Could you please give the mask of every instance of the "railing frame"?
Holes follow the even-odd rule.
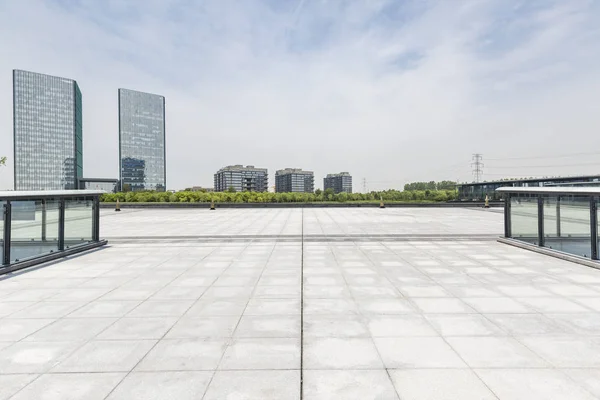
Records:
[[[0,201],[4,202],[1,212],[4,225],[1,233],[3,241],[2,245],[3,253],[0,266],[0,275],[17,270],[98,247],[106,244],[107,240],[100,240],[100,204],[99,197],[104,192],[95,190],[76,190],[70,191],[22,192],[0,192]],[[12,216],[13,202],[28,201],[41,201],[41,229],[40,236],[43,243],[47,238],[47,203],[48,199],[58,200],[58,235],[57,250],[32,256],[22,260],[17,260],[11,263],[11,246]],[[90,235],[91,240],[65,249],[65,201],[71,199],[83,199],[92,201],[91,217],[92,223]]]
[[[511,218],[511,211],[512,198],[522,194],[527,194],[532,197],[537,199],[537,236],[538,242],[536,246],[550,249],[545,246],[544,219],[544,204],[548,196],[556,196],[556,227],[557,237],[562,237],[561,224],[561,197],[572,195],[572,196],[585,197],[589,197],[590,227],[589,225],[591,246],[590,260],[599,260],[598,243],[598,203],[600,200],[600,188],[577,188],[577,191],[567,187],[537,188],[507,188],[498,189],[504,196],[505,207],[504,208],[504,237],[508,239],[515,239],[513,236]]]

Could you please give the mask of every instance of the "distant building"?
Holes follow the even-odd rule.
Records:
[[[310,193],[314,192],[314,175],[312,171],[304,171],[301,169],[287,168],[285,169],[276,171],[275,180],[275,191],[280,193],[287,192],[301,192]]]
[[[336,193],[346,192],[347,193],[352,193],[352,176],[347,172],[342,172],[335,174],[328,174],[324,179],[324,190],[331,189]]]
[[[257,168],[251,165],[246,166],[240,165],[222,167],[214,176],[214,190],[217,192],[223,192],[233,188],[237,192],[249,191],[260,192],[266,192],[268,189],[268,170],[264,168]]]
[[[154,190],[159,191],[166,191],[166,157],[165,134],[165,100],[163,96],[124,89],[118,89],[119,105],[119,178],[121,185],[121,190],[126,191]]]
[[[13,70],[13,90],[14,180],[14,190],[65,190],[77,188],[77,180],[83,176],[82,115],[82,97],[81,92],[75,80],[19,70]]]

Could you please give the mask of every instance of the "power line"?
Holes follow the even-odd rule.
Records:
[[[520,157],[498,158],[488,158],[488,160],[496,161],[509,160],[519,160],[540,159],[561,158],[565,158],[577,156],[590,155],[600,155],[600,153],[596,152],[585,152],[581,153],[577,153],[557,155],[540,156],[530,157]]]
[[[473,168],[472,172],[476,183],[480,182],[480,178],[482,177],[483,173],[483,168],[484,164],[482,162],[482,154],[476,153],[477,154],[473,154],[472,158],[473,162],[472,161],[471,165]]]
[[[528,165],[506,166],[488,166],[488,168],[495,169],[507,169],[530,168],[543,168],[562,167],[585,166],[596,165],[600,165],[600,163],[598,162],[594,162],[592,163],[584,163],[572,164],[568,164],[540,165]]]

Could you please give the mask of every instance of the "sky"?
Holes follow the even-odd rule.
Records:
[[[12,189],[12,69],[21,69],[75,79],[83,94],[84,177],[118,178],[118,87],[160,94],[166,97],[167,189],[213,185],[213,174],[224,165],[247,164],[268,168],[272,186],[275,170],[290,167],[315,171],[315,187],[322,187],[322,178],[328,173],[347,171],[353,175],[354,191],[372,190],[399,188],[411,181],[449,180],[472,181],[471,154],[483,154],[483,178],[600,174],[600,0],[591,0],[165,0],[0,0],[0,155],[9,156],[7,166],[0,169],[0,188]]]

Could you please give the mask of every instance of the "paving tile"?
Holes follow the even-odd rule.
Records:
[[[310,314],[330,315],[343,314],[358,314],[358,308],[353,300],[349,299],[332,299],[310,298],[305,298],[303,311],[305,315]]]
[[[241,319],[235,332],[235,337],[260,338],[274,337],[289,338],[300,338],[300,316],[256,316],[244,314]]]
[[[215,338],[232,337],[239,320],[239,316],[211,316],[193,317],[185,316],[178,320],[165,337],[168,339],[191,338]]]
[[[415,336],[438,336],[438,334],[429,322],[422,316],[417,314],[409,315],[392,315],[370,316],[367,321],[368,329],[372,337],[392,337]]]
[[[204,397],[203,400],[221,400],[225,399],[256,400],[300,400],[300,372],[297,370],[265,370],[263,371],[217,371],[214,376]]]
[[[154,345],[157,341],[149,340],[125,341],[109,341],[95,340],[84,345],[63,361],[52,369],[52,372],[117,372],[121,371],[126,372],[131,370],[146,354]]]
[[[504,331],[481,315],[475,314],[456,315],[456,314],[443,315],[429,314],[426,318],[436,330],[443,336],[481,336],[502,335]]]
[[[532,308],[533,309],[543,313],[559,313],[580,312],[584,313],[593,311],[579,304],[565,299],[554,297],[538,297],[536,298],[517,298],[518,301]]]
[[[400,292],[405,296],[410,297],[451,297],[453,296],[440,285],[434,285],[412,286],[404,285],[399,287]]]
[[[364,314],[406,314],[413,313],[416,311],[406,299],[395,298],[397,299],[364,299],[356,300],[359,310]]]
[[[174,324],[178,319],[175,317],[154,317],[152,318],[123,318],[117,321],[112,325],[98,335],[97,338],[101,340],[125,340],[148,339],[161,339]]]
[[[476,313],[476,311],[459,299],[453,298],[412,298],[411,301],[424,313],[444,313],[459,314]]]
[[[136,300],[132,301],[119,300],[121,301],[99,301],[101,300],[89,303],[66,316],[69,318],[108,318],[112,317],[117,318],[122,317],[139,305],[141,302]]]
[[[565,327],[561,327],[557,322],[552,320],[546,316],[539,314],[486,314],[486,317],[508,333],[512,335],[528,335],[561,334],[569,332]]]
[[[484,313],[530,313],[535,312],[522,304],[508,297],[502,298],[464,298],[463,300],[472,307],[479,312]]]
[[[363,338],[305,338],[304,349],[304,360],[303,365],[305,369],[380,369],[384,367],[376,348],[371,339]]]
[[[133,372],[128,375],[110,395],[106,400],[163,400],[167,399],[180,400],[192,400],[201,399],[204,394],[213,375],[213,371],[178,371],[176,372]]]
[[[405,400],[492,400],[498,399],[473,372],[467,369],[420,369],[416,370],[388,370],[400,399]]]
[[[542,367],[549,367],[547,363],[533,352],[513,338],[509,337],[448,337],[446,340],[452,347],[465,361],[471,368],[500,368],[505,367],[509,368]]]
[[[26,386],[32,381],[39,376],[36,374],[11,374],[7,375],[0,375],[0,400],[7,400],[16,393],[20,390]]]
[[[303,398],[306,400],[399,400],[396,392],[385,370],[305,370],[303,378]]]
[[[357,315],[304,315],[304,337],[369,337],[369,332],[366,326],[363,322],[361,317]]]
[[[578,384],[585,388],[589,392],[597,397],[600,397],[600,369],[583,369],[580,368],[576,369],[566,369],[560,370],[565,373]]]
[[[46,374],[41,376],[22,390],[17,394],[10,399],[12,400],[29,400],[33,399],[54,400],[103,400],[125,376],[125,373],[70,373],[68,374]]]
[[[0,344],[0,374],[39,373],[45,372],[66,358],[82,344],[81,342],[72,342],[19,342],[2,349]]]
[[[600,337],[570,336],[548,337],[546,336],[542,337],[536,336],[519,338],[519,340],[533,351],[556,367],[567,368],[579,368],[600,367]]]
[[[575,383],[564,374],[557,370],[541,369],[487,369],[485,370],[475,370],[477,374],[485,383],[500,399],[513,400],[559,400],[563,399],[576,400],[591,400],[596,398],[579,385]]]
[[[272,315],[298,315],[300,312],[300,301],[293,299],[250,299],[243,315],[267,316]]]
[[[453,350],[443,339],[434,337],[404,337],[400,338],[375,338],[373,339],[386,368],[465,368],[466,366],[460,358]]]
[[[32,334],[25,339],[27,341],[64,341],[68,340],[77,341],[86,341],[92,339],[117,320],[114,318],[84,318],[74,319],[60,319]]]
[[[235,338],[227,349],[219,366],[219,370],[249,370],[262,369],[267,370],[290,369],[298,369],[300,366],[300,346],[299,339],[293,338]]]
[[[136,371],[180,371],[203,370],[212,370],[216,369],[228,344],[228,339],[218,339],[192,338],[190,339],[163,339],[152,349],[136,367]]]
[[[55,321],[54,319],[5,319],[0,321],[0,341],[19,341]]]
[[[145,301],[126,315],[129,317],[180,317],[191,307],[195,300],[191,300],[156,300],[155,301],[149,300]]]

